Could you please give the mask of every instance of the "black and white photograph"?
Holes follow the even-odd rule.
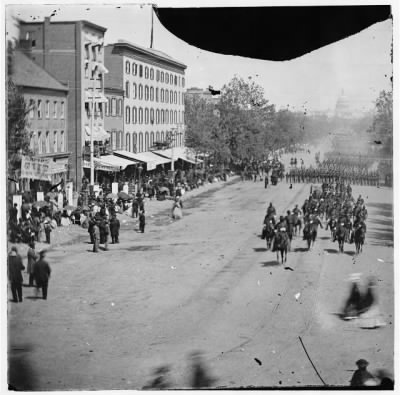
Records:
[[[43,0],[26,3],[11,1],[3,3],[4,105],[2,180],[2,346],[1,391],[226,390],[395,390],[395,332],[395,245],[400,241],[394,229],[398,166],[394,126],[398,126],[398,113],[393,114],[393,96],[398,110],[398,49],[397,6],[393,1],[313,2],[297,1],[161,1],[153,3]]]

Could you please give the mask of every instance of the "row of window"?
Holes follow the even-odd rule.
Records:
[[[101,59],[103,47],[99,44],[95,45],[88,43],[86,43],[85,46],[85,59],[90,60],[96,61],[97,59]]]
[[[184,112],[180,111],[153,109],[139,107],[139,109],[132,107],[132,112],[130,107],[126,105],[125,112],[125,123],[128,124],[132,122],[134,124],[171,124],[184,123]]]
[[[97,118],[103,118],[103,103],[94,102],[94,117]],[[91,102],[85,102],[85,108],[86,116],[89,118],[92,114],[92,106],[93,106]],[[105,105],[107,109],[107,105],[105,103]]]
[[[123,146],[123,135],[122,131],[111,131],[111,139],[110,141],[112,149],[124,149],[130,152],[144,152],[148,151],[153,147],[155,142],[162,142],[166,141],[168,132],[161,131],[153,132],[125,133],[125,146]],[[175,133],[175,137],[173,139],[173,147],[183,146],[183,138],[182,134]]]
[[[154,74],[154,69],[147,66],[144,67],[135,63],[136,62],[131,62],[127,60],[125,63],[125,74],[132,74],[134,76],[144,77],[146,79],[154,80],[154,77],[158,83],[159,82],[177,86],[185,87],[185,78],[180,76],[174,75],[170,73],[158,70]]]
[[[149,101],[153,101],[165,103],[178,104],[184,103],[184,93],[166,89],[152,88],[154,87],[145,85],[143,90],[143,85],[141,84],[137,87],[136,83],[133,83],[132,88],[132,99],[136,99]],[[129,80],[125,84],[125,94],[126,98],[130,98],[131,94]]]
[[[35,132],[32,132],[30,143],[30,148],[33,152],[37,152],[39,154],[55,153],[60,152],[65,152],[66,143],[65,138],[65,134],[63,130],[61,131],[56,131],[52,132],[48,131],[44,132],[39,131]]]
[[[53,118],[54,119],[65,119],[65,101],[57,102],[59,101],[53,101],[52,109],[50,100],[47,100],[44,102],[40,99],[37,100],[37,104],[34,99],[29,99],[29,118],[34,119],[36,114],[36,119],[41,119],[44,117],[47,119]]]

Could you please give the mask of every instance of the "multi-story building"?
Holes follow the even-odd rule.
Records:
[[[155,49],[144,48],[135,44],[120,40],[117,43],[105,46],[105,64],[110,73],[106,75],[107,85],[124,90],[124,107],[123,112],[124,124],[123,128],[124,134],[123,146],[125,151],[139,153],[149,151],[156,142],[164,142],[171,138],[173,146],[184,146],[184,101],[185,73],[186,65]]]
[[[52,183],[59,182],[61,178],[65,179],[68,175],[68,159],[71,153],[68,149],[68,121],[67,117],[68,109],[68,97],[69,89],[28,57],[19,51],[15,51],[13,62],[13,82],[20,88],[28,107],[27,121],[28,129],[31,135],[30,147],[35,157],[51,159],[48,175],[49,175]]]
[[[107,71],[104,66],[104,52],[103,47],[105,28],[84,20],[78,21],[52,22],[46,17],[43,22],[20,22],[20,48],[37,63],[63,83],[67,83],[69,88],[67,120],[68,124],[68,149],[71,153],[70,162],[70,180],[74,182],[75,188],[80,189],[83,173],[84,160],[88,158],[91,133],[96,144],[101,144],[109,137],[104,128],[104,105],[107,100],[104,95],[104,73]]]

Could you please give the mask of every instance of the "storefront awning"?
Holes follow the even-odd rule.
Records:
[[[99,158],[99,162],[102,164],[107,165],[113,167],[119,167],[120,170],[124,170],[127,166],[132,165],[134,165],[138,162],[136,162],[112,155],[104,155]]]
[[[105,103],[108,101],[104,94],[101,92],[95,92],[94,97],[94,101],[98,103]],[[93,92],[91,91],[85,90],[85,102],[91,102],[93,99]]]
[[[154,151],[154,153],[163,157],[167,158],[171,160],[173,153],[174,160],[176,160],[180,159],[192,164],[198,164],[203,162],[202,160],[198,159],[195,158],[195,153],[191,150],[185,147],[174,147],[173,150],[170,148],[164,150],[160,150]]]
[[[93,126],[93,140],[96,141],[104,141],[110,138],[110,135],[103,129],[105,128],[95,126],[94,128]],[[85,126],[85,141],[90,141],[91,139],[91,129],[89,126]]]
[[[170,163],[170,159],[164,158],[161,157],[151,152],[133,153],[126,151],[120,150],[122,151],[114,151],[114,155],[120,156],[144,163],[146,163],[147,170],[153,170],[157,167],[155,166],[161,165],[166,163]]]

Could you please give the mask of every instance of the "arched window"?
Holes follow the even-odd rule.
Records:
[[[146,65],[145,70],[145,79],[148,79],[149,77],[149,69]]]
[[[150,147],[153,147],[154,143],[154,133],[155,132],[151,131],[150,136]]]
[[[133,142],[132,144],[133,152],[138,152],[137,141],[137,133],[134,132],[132,136]]]
[[[156,88],[156,97],[155,98],[157,103],[159,100],[159,88]]]
[[[48,131],[46,132],[45,143],[45,152],[48,153],[50,152],[50,132]]]
[[[128,133],[126,133],[126,151],[131,152],[131,141],[130,134]]]
[[[161,142],[164,142],[164,131],[161,131]]]
[[[137,65],[136,63],[132,63],[132,75],[136,76],[137,74]]]
[[[173,100],[173,92],[171,89],[170,94],[170,102],[172,105],[174,101]]]
[[[158,69],[156,72],[156,81],[158,82],[160,79],[160,72]]]
[[[139,77],[143,77],[143,66],[141,65],[139,65]]]
[[[173,112],[174,111],[170,110],[170,122],[172,125],[173,121]]]
[[[156,111],[156,124],[159,124],[160,122],[160,112],[158,108]]]
[[[145,89],[145,100],[148,101],[149,99],[149,88],[146,84]]]
[[[137,87],[136,83],[133,83],[132,99],[136,99],[137,97]]]
[[[185,87],[185,78],[182,78],[182,87]]]
[[[160,80],[163,84],[164,80],[164,72],[161,72],[161,76]]]
[[[126,98],[129,98],[130,88],[130,86],[129,81],[126,81],[125,90],[125,94]]]
[[[160,140],[160,133],[158,130],[156,133],[156,141],[159,142]]]
[[[170,84],[173,85],[173,76],[171,72],[170,75]]]
[[[143,110],[140,106],[139,109],[139,124],[143,124]]]
[[[150,79],[153,80],[154,80],[154,70],[152,67],[150,70]]]
[[[116,115],[119,115],[120,111],[120,106],[119,108],[120,104],[120,103],[117,99],[116,102]]]
[[[122,99],[118,99],[118,116],[121,117],[123,116],[123,104]]]
[[[143,98],[143,88],[142,84],[139,84],[139,100],[142,100]]]
[[[129,74],[130,72],[130,62],[128,61],[126,61],[126,68],[125,72]]]
[[[42,154],[42,132],[40,131],[39,130],[37,136],[38,152],[40,154]]]
[[[161,110],[161,124],[164,124],[164,119],[165,121],[164,114],[164,110]]]
[[[168,84],[169,82],[169,75],[167,72],[165,75],[165,83]]]
[[[139,152],[143,152],[143,134],[141,131],[139,134]]]
[[[50,102],[48,99],[46,102],[45,113],[46,120],[47,119],[51,118],[50,117]]]
[[[60,152],[65,152],[66,144],[65,138],[65,134],[64,131],[61,131],[60,134]]]
[[[136,107],[132,107],[132,123],[135,124],[137,123],[137,111]]]
[[[177,104],[177,92],[174,92],[174,103]]]
[[[110,98],[107,98],[107,103],[105,103],[105,116],[109,116],[109,112],[111,107],[110,108],[111,100]]]
[[[150,101],[154,101],[154,88],[152,87],[150,87]]]
[[[148,151],[149,149],[149,134],[147,131],[145,134],[145,151]]]
[[[119,131],[117,135],[118,136],[117,139],[117,146],[119,149],[123,149],[123,132],[121,131]]]
[[[169,122],[169,111],[167,110],[165,110],[165,123],[168,124]]]
[[[153,124],[154,124],[154,110],[152,107],[150,110],[150,123]]]
[[[168,103],[169,101],[169,92],[166,88],[165,93],[165,103]]]
[[[162,104],[164,101],[164,89],[161,88],[161,98],[160,99],[162,100],[160,100]]]
[[[149,122],[149,109],[147,108],[145,108],[145,124],[148,124]]]
[[[174,76],[174,85],[177,86],[177,76]]]
[[[125,121],[126,123],[130,123],[130,107],[128,106],[126,106]]]
[[[177,124],[177,112],[175,109],[174,114],[174,123]]]

